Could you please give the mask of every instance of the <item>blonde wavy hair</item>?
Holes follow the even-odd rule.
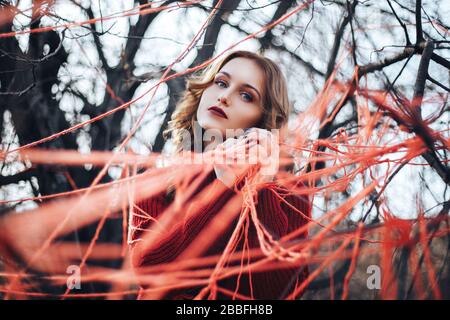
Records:
[[[189,131],[192,138],[191,151],[193,151],[193,141],[196,141],[194,126],[194,122],[197,120],[196,115],[200,100],[205,89],[212,84],[216,75],[226,63],[236,58],[248,58],[255,62],[260,67],[264,74],[263,103],[264,108],[262,118],[256,127],[268,130],[281,128],[287,123],[290,110],[290,105],[288,94],[286,81],[279,67],[271,60],[259,54],[248,51],[241,50],[232,52],[216,63],[210,65],[201,72],[187,80],[186,89],[184,95],[179,102],[168,124],[168,129],[163,132],[164,139],[168,139],[171,136],[178,152],[182,151],[183,132]]]

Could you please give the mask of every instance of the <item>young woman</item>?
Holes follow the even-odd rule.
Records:
[[[305,225],[310,217],[311,206],[307,196],[299,196],[277,182],[274,176],[279,168],[276,154],[278,145],[274,145],[274,130],[282,129],[287,123],[289,112],[289,102],[285,80],[278,66],[268,58],[248,51],[235,51],[205,70],[200,75],[189,80],[185,94],[173,115],[166,136],[170,133],[179,153],[187,148],[195,152],[219,151],[226,155],[223,163],[216,163],[206,176],[196,176],[186,184],[195,184],[195,190],[182,206],[170,210],[181,211],[181,217],[173,227],[165,231],[150,248],[143,246],[141,241],[177,197],[175,190],[165,192],[136,204],[130,229],[133,265],[139,275],[145,274],[140,269],[179,260],[183,253],[202,231],[212,226],[219,213],[231,198],[242,191],[249,166],[241,163],[233,162],[236,158],[248,160],[251,153],[257,151],[259,161],[257,165],[250,167],[256,170],[257,181],[263,185],[254,196],[258,223],[276,240]],[[213,286],[199,285],[168,290],[162,295],[142,294],[140,298],[163,298],[168,299],[193,298],[229,299],[233,298],[284,299],[307,275],[307,267],[298,266],[271,270],[243,272],[225,277],[219,277]],[[243,224],[237,213],[208,248],[202,251],[201,257],[222,255],[232,237],[236,242],[233,252],[239,252],[245,249],[257,249],[261,247],[261,234],[251,218]],[[212,191],[215,196],[205,203],[189,206],[189,202],[207,189]],[[245,128],[245,133],[240,135],[227,135],[232,129],[242,133]],[[200,150],[196,150],[196,141],[202,141]],[[186,131],[192,139],[186,143]],[[300,237],[307,237],[306,230]],[[203,138],[212,132],[207,140]],[[143,289],[152,289],[147,285]],[[241,236],[236,240],[236,233]]]

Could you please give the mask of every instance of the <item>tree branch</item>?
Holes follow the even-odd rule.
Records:
[[[163,134],[167,128],[168,122],[170,119],[172,114],[175,109],[177,101],[177,96],[184,91],[184,78],[178,77],[166,82],[168,86],[169,90],[169,100],[167,108],[162,124],[153,144],[152,150],[155,152],[161,152],[165,144],[165,140]]]
[[[434,49],[434,45],[433,41],[428,40],[426,43],[420,62],[416,80],[414,90],[414,97],[412,101],[417,102],[418,106],[416,110],[420,110],[420,105],[421,105],[424,93],[425,85],[428,74],[429,63]]]
[[[425,88],[425,84],[428,74],[429,63],[433,54],[434,46],[433,41],[429,40],[426,43],[419,66],[414,90],[414,94],[412,102],[413,110],[413,114],[415,118],[416,124],[414,128],[411,129],[424,140],[429,150],[422,155],[426,160],[436,171],[446,184],[450,184],[450,170],[441,162],[436,154],[434,145],[435,141],[428,133],[428,131],[424,128],[422,123],[421,108]]]
[[[293,1],[282,1],[275,12],[271,19],[269,23],[271,23],[277,20],[285,14],[287,13],[287,11],[296,3]],[[270,28],[260,40],[262,45],[264,49],[268,49],[272,44],[272,41],[274,36],[272,30]]]
[[[432,60],[437,63],[445,67],[450,70],[450,62],[442,57],[435,53],[433,53],[431,57]]]
[[[37,175],[37,170],[34,168],[30,168],[26,170],[13,175],[5,176],[1,176],[0,174],[0,186],[9,185],[7,184],[17,183],[20,181],[24,181],[29,180],[33,177]]]
[[[448,87],[447,87],[431,77],[431,76],[428,75],[427,78],[427,80],[431,81],[431,82],[440,87],[448,92],[450,92],[450,88]]]
[[[424,39],[423,36],[422,26],[421,17],[421,7],[422,1],[420,0],[416,0],[415,14],[416,24],[416,45],[420,44]]]
[[[372,73],[373,72],[378,71],[388,66],[403,60],[407,58],[413,54],[419,53],[420,52],[420,48],[408,47],[406,47],[404,51],[397,55],[393,57],[384,59],[382,62],[375,63],[371,63],[364,66],[361,66],[358,70],[358,76],[359,78],[368,73]]]
[[[355,8],[353,6],[353,11],[349,1],[347,0],[347,7],[349,16],[351,32],[352,40],[352,55],[355,67],[356,66],[358,65],[357,60],[356,51],[356,47],[355,36],[353,26],[353,21],[352,23]],[[358,3],[356,2],[358,1],[354,0],[354,3]]]
[[[408,46],[411,45],[411,44],[405,23],[399,18],[390,1],[391,0],[387,0],[388,4],[390,7],[397,20],[403,29],[405,34],[406,41],[406,45]]]
[[[302,59],[301,57],[294,53],[290,51],[283,45],[281,45],[270,43],[269,47],[279,51],[288,53],[290,56],[302,65],[311,72],[312,72],[317,75],[321,76],[325,76],[324,72],[316,68],[312,63]],[[251,34],[250,33],[240,28],[239,26],[226,22],[226,24],[247,35]]]
[[[160,12],[156,12],[156,13],[144,15],[140,15],[138,21],[135,25],[130,27],[128,35],[129,39],[126,44],[122,57],[121,61],[118,65],[125,65],[125,63],[129,63],[129,69],[134,70],[134,59],[142,41],[142,38],[149,26],[157,16]],[[169,0],[160,5],[162,6],[166,6],[171,3],[175,2],[175,0]]]
[[[339,51],[340,45],[345,29],[347,25],[350,21],[353,13],[354,13],[356,5],[358,4],[358,1],[354,1],[348,10],[348,14],[344,17],[339,27],[336,32],[334,39],[333,45],[330,56],[327,66],[327,70],[325,75],[325,79],[328,79],[334,70],[337,57]]]
[[[98,116],[99,112],[98,113],[98,108],[96,105],[92,104],[88,101],[87,97],[82,94],[76,90],[70,87],[65,90],[64,91],[69,93],[80,99],[83,103],[83,107],[80,112],[81,113],[89,115],[90,117],[94,117]]]
[[[206,29],[203,43],[208,45],[204,45],[199,51],[195,59],[190,67],[198,65],[202,62],[207,60],[212,57],[216,46],[215,45],[217,41],[219,33],[222,27],[226,22],[226,16],[228,16],[229,12],[232,12],[239,6],[240,0],[233,0],[229,1],[224,1],[218,9],[222,11],[217,11],[214,17]],[[213,8],[217,4],[217,0],[213,3]]]
[[[100,60],[105,71],[108,71],[110,68],[105,57],[99,35],[99,33],[97,32],[95,24],[93,24],[91,28],[94,41]],[[94,19],[94,15],[91,6],[90,6],[85,10],[90,20]]]

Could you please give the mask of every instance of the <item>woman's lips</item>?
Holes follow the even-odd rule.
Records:
[[[220,108],[216,106],[213,106],[208,109],[208,110],[213,113],[213,114],[223,118],[228,119],[228,118],[224,111]]]

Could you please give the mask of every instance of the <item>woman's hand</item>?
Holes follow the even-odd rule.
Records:
[[[233,188],[236,181],[239,178],[247,171],[250,165],[260,165],[258,173],[258,182],[262,182],[273,181],[273,178],[278,171],[279,165],[279,151],[278,136],[267,130],[256,128],[249,128],[245,134],[237,138],[230,138],[217,146],[215,150],[220,154],[224,156],[214,166],[217,178],[230,188]]]

